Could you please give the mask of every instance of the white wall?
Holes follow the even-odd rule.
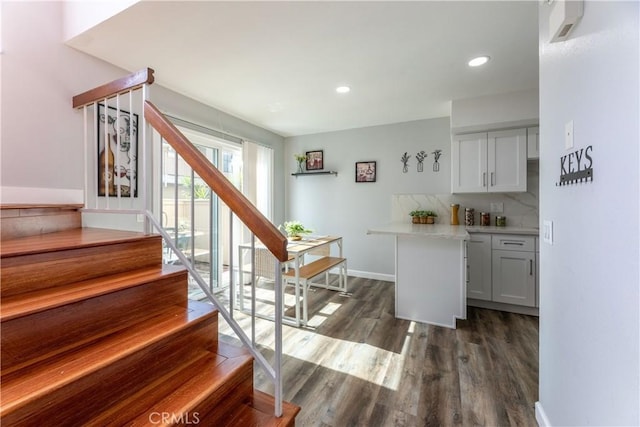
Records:
[[[75,194],[75,200],[64,198],[58,202],[82,202],[83,179],[81,166],[82,158],[82,115],[71,107],[71,97],[101,82],[106,82],[122,75],[122,71],[95,59],[79,53],[63,45],[62,26],[62,2],[3,2],[2,27],[2,89],[1,170],[0,179],[3,188],[2,203],[29,201],[25,200],[6,199],[8,196],[29,198],[33,192],[42,195]],[[52,204],[56,200],[46,200]]]
[[[129,73],[64,45],[63,28],[64,2],[2,2],[2,43],[4,51],[1,58],[2,113],[0,175],[1,190],[1,203],[83,203],[82,136],[82,113],[71,108],[71,100],[74,95]],[[151,98],[159,108],[183,119],[224,131],[274,147],[276,163],[276,188],[284,188],[284,176],[282,172],[283,138],[275,134],[187,98],[158,85],[151,85]],[[284,194],[278,192],[275,203],[275,218],[280,221],[284,215]],[[156,70],[157,77],[163,70]]]
[[[532,126],[538,124],[539,114],[538,89],[489,95],[473,98],[455,100],[451,101],[451,122],[452,134],[457,134],[511,128]]]
[[[554,245],[540,243],[540,357],[538,418],[541,423],[557,426],[640,425],[639,292],[640,281],[639,262],[639,165],[640,70],[639,65],[639,2],[586,2],[584,8],[584,15],[567,42],[549,44],[548,23],[551,7],[544,2],[540,2],[540,217],[554,221]],[[574,121],[575,149],[593,146],[594,182],[560,187],[555,186],[560,174],[560,157],[568,153],[564,148],[564,126],[569,119]]]
[[[450,193],[450,131],[448,118],[434,119],[287,138],[285,142],[285,166],[287,190],[287,220],[299,220],[319,234],[334,234],[343,236],[348,265],[351,274],[392,280],[394,272],[394,243],[391,237],[365,234],[369,227],[391,222],[392,195],[398,193]],[[337,175],[291,177],[297,166],[292,154],[324,149],[324,169],[339,171]],[[355,165],[356,161],[377,161],[377,181],[373,183],[355,183]],[[415,154],[422,149],[428,153],[422,174],[417,172]],[[434,149],[443,149],[439,172],[432,171]],[[411,156],[409,173],[403,173],[400,157],[407,151]]]
[[[91,1],[65,0],[64,3],[63,15],[65,24],[64,27],[64,39],[67,40],[93,27],[133,5],[140,0],[93,0]]]

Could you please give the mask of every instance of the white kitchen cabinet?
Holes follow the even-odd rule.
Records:
[[[527,159],[539,159],[539,127],[531,127],[527,129]]]
[[[494,250],[492,253],[492,300],[496,302],[535,307],[536,303],[535,260],[535,253],[531,252],[511,251],[506,251]]]
[[[492,251],[491,234],[482,234],[472,233],[467,243],[467,298],[471,298],[479,300],[492,301],[492,266],[491,259]]]
[[[496,302],[535,307],[537,294],[536,283],[536,237],[528,236],[506,235],[494,234],[492,238],[492,300]]]
[[[452,193],[507,192],[523,192],[527,190],[527,129],[515,129],[510,130],[454,136],[452,140]]]
[[[539,305],[538,284],[539,269],[537,259],[537,237],[528,235],[476,233],[470,233],[470,239],[467,243],[467,296],[469,305],[501,310],[537,315],[537,309]]]
[[[487,151],[488,147],[487,140],[487,133],[480,133],[478,134],[458,135],[453,137],[452,142],[452,193],[458,193],[463,192],[470,193],[487,192]]]

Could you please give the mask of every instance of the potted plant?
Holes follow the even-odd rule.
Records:
[[[409,214],[412,218],[412,223],[416,224],[420,223],[420,215],[421,211],[417,210],[414,210],[409,213]]]
[[[289,221],[284,223],[284,229],[287,235],[290,240],[302,240],[302,235],[312,233],[312,230],[308,229],[304,226],[298,221]]]
[[[424,211],[424,212],[426,216],[426,223],[429,224],[434,224],[435,220],[435,217],[437,217],[437,215],[434,211],[428,210],[426,211]]]
[[[303,165],[304,165],[307,159],[307,155],[305,154],[294,154],[294,157],[298,163],[298,168],[297,173],[304,173],[303,169]]]

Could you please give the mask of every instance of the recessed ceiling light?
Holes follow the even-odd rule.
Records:
[[[340,86],[336,88],[336,92],[342,94],[350,92],[350,90],[351,90],[349,86]]]
[[[474,58],[469,61],[468,64],[471,67],[475,67],[483,65],[489,61],[490,57],[488,56],[481,56]]]

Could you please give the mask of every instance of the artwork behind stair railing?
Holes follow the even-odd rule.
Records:
[[[99,104],[97,141],[99,157],[98,170],[98,196],[105,196],[105,191],[110,196],[137,197],[137,160],[138,138],[138,115],[121,109],[118,113],[116,108],[109,106],[107,116],[103,104]],[[105,145],[105,136],[107,136],[109,143]]]

